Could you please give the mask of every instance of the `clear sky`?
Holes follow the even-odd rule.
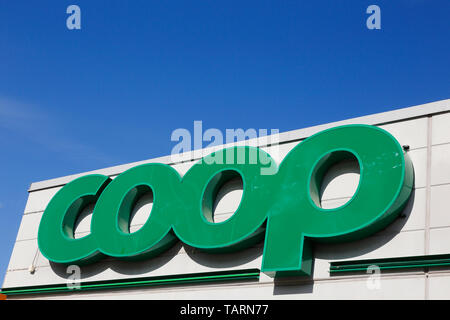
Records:
[[[193,129],[193,120],[203,120],[203,128],[263,128],[284,131],[450,98],[450,0],[294,1],[204,1],[53,1],[0,0],[0,285],[4,276],[27,199],[27,190],[31,182],[167,155],[175,144],[170,139],[172,131],[178,128]],[[81,30],[68,30],[66,9],[71,3],[81,7]],[[367,7],[374,4],[381,8],[381,30],[370,30],[366,27]]]

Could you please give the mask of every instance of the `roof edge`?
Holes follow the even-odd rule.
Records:
[[[304,139],[320,131],[333,127],[350,124],[359,124],[378,125],[430,115],[450,111],[450,99],[446,99],[415,106],[398,109],[329,123],[280,133],[276,141],[272,140],[270,136],[261,137],[207,148],[190,151],[176,156],[176,161],[171,155],[141,161],[109,167],[47,180],[32,183],[27,192],[31,192],[61,186],[79,177],[89,174],[101,174],[109,176],[115,176],[134,166],[149,163],[154,163],[175,164],[194,161],[199,159],[208,154],[220,149],[232,146],[247,145],[262,147],[276,143],[280,144]]]

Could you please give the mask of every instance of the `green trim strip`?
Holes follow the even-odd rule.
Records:
[[[128,288],[133,287],[177,284],[192,283],[241,280],[259,280],[260,270],[256,269],[248,269],[246,270],[242,270],[223,272],[183,275],[172,277],[163,276],[163,277],[142,278],[111,281],[102,281],[81,283],[79,289],[72,289],[67,286],[67,284],[61,284],[50,286],[16,287],[16,288],[1,289],[0,293],[7,295],[36,294],[43,293],[58,293],[77,292],[89,290]]]
[[[357,272],[361,271],[366,272],[369,266],[374,265],[380,268],[380,270],[400,269],[419,268],[450,266],[450,254],[443,255],[434,255],[420,256],[404,257],[380,259],[362,260],[347,261],[331,262],[329,273],[333,274],[345,272]]]

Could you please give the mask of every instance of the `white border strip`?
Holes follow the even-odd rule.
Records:
[[[416,106],[354,118],[346,120],[295,130],[284,132],[279,134],[278,144],[301,140],[323,130],[333,127],[350,124],[358,124],[379,125],[439,113],[450,111],[450,99],[447,99]],[[178,156],[181,160],[175,163],[171,163],[171,155],[167,156],[121,165],[106,168],[38,182],[32,183],[28,191],[30,192],[64,185],[77,178],[89,174],[101,174],[109,176],[115,176],[135,166],[148,163],[153,163],[174,164],[192,161],[202,158],[202,156],[213,152],[213,151],[227,147],[239,145],[248,145],[261,147],[267,145],[268,137],[261,137],[253,139],[242,141],[184,153]]]

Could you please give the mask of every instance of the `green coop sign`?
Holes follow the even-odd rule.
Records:
[[[383,129],[366,125],[346,125],[325,130],[302,141],[290,151],[278,167],[275,174],[267,175],[261,174],[261,169],[278,166],[264,150],[252,147],[237,147],[224,149],[211,154],[200,160],[182,177],[169,165],[153,163],[140,165],[123,172],[113,180],[107,176],[96,174],[83,176],[65,185],[50,201],[39,224],[38,244],[43,256],[56,263],[71,264],[91,263],[104,255],[120,259],[148,259],[168,249],[177,241],[199,249],[215,253],[237,251],[264,240],[264,249],[261,270],[267,273],[310,275],[313,255],[312,243],[316,241],[325,242],[348,241],[365,237],[389,225],[404,207],[412,191],[414,177],[412,163],[395,138]],[[360,170],[359,185],[353,197],[343,206],[333,209],[322,209],[320,203],[320,189],[324,175],[332,165],[347,158],[357,158]],[[238,209],[228,220],[218,223],[213,222],[213,204],[218,191],[225,182],[239,176],[243,182],[243,195]],[[138,198],[151,190],[155,199],[147,222],[136,232],[129,232],[130,214]],[[74,226],[78,215],[85,206],[95,202],[91,225],[91,233],[82,238],[74,239]],[[241,161],[255,155],[257,161]]]

